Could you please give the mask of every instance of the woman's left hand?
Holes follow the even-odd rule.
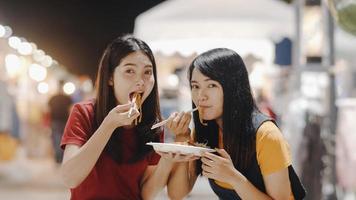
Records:
[[[207,177],[208,178],[216,180],[222,182],[228,183],[231,185],[237,180],[241,180],[243,176],[238,170],[236,170],[233,164],[229,154],[223,149],[216,149],[219,154],[220,155],[216,155],[211,153],[205,152],[201,160],[202,161],[202,165],[203,175]]]

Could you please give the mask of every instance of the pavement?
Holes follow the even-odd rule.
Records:
[[[10,161],[0,161],[0,200],[29,200],[27,199],[36,200],[63,200],[70,199],[70,195],[69,190],[65,188],[60,179],[58,174],[58,167],[54,162],[52,158],[30,159],[26,156],[24,149],[20,148],[17,153],[16,158]],[[217,199],[210,188],[207,179],[199,177],[192,191],[186,199],[189,200],[213,200]],[[160,200],[164,200],[169,199],[165,190],[160,193],[160,195],[155,199]]]
[[[59,169],[52,158],[43,157],[40,159],[31,159],[27,157],[24,149],[20,148],[17,152],[16,158],[10,161],[0,161],[0,200],[70,200],[70,195],[69,190],[63,185],[59,177]],[[211,190],[207,179],[203,177],[199,177],[192,191],[185,199],[188,200],[214,200],[218,199]],[[356,200],[356,194],[354,191],[344,192],[344,194],[340,196],[339,200]],[[169,200],[165,189],[159,195],[156,199],[159,200]]]

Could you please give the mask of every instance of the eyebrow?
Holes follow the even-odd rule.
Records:
[[[137,65],[133,63],[127,63],[122,66],[136,66],[137,68]],[[145,65],[144,68],[153,68],[153,66],[151,65]]]
[[[132,63],[127,63],[122,66],[138,66],[136,64]]]
[[[215,81],[209,78],[208,78],[203,81]],[[191,80],[191,83],[199,83],[197,81],[193,80]]]

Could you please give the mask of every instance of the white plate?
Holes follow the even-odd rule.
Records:
[[[189,146],[187,145],[171,143],[162,143],[148,142],[147,145],[152,145],[155,151],[168,152],[184,154],[193,154],[197,156],[201,156],[203,152],[214,152],[217,150],[201,147]]]

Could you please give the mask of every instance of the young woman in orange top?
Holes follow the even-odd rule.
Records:
[[[189,68],[188,75],[191,87],[191,93],[194,107],[198,107],[200,111],[193,114],[194,126],[192,135],[188,127],[191,117],[190,113],[175,113],[170,116],[170,120],[167,126],[176,136],[181,141],[190,140],[194,142],[203,143],[212,148],[216,148],[217,153],[204,153],[201,160],[177,163],[172,172],[171,178],[167,188],[175,188],[170,194],[171,199],[181,199],[190,192],[197,178],[201,174],[209,179],[210,186],[219,198],[224,200],[237,199],[251,200],[268,199],[287,199],[302,198],[304,191],[291,165],[291,158],[288,144],[273,120],[259,112],[252,96],[247,71],[243,61],[237,53],[229,49],[219,48],[205,52],[194,59]],[[159,152],[164,157],[169,155]]]

